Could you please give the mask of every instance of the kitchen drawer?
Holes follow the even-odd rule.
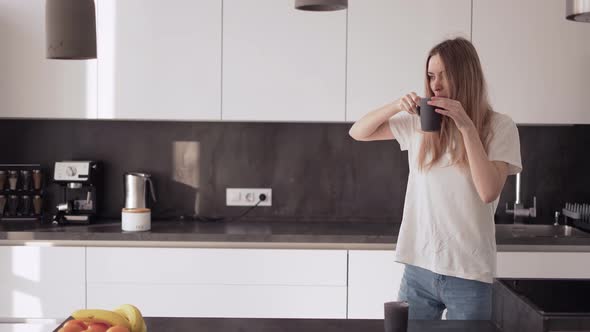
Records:
[[[348,318],[357,319],[383,319],[383,302],[395,301],[396,302],[405,265],[400,263],[395,262],[395,251],[391,250],[350,250],[349,255],[349,275],[348,314]]]
[[[500,278],[590,278],[590,267],[587,263],[590,259],[590,253],[582,252],[497,252],[497,276]]]
[[[172,284],[281,285],[346,286],[347,260],[347,250],[280,250],[258,249],[203,249],[171,248],[87,248],[87,283]]]
[[[275,285],[266,286],[260,285],[192,285],[180,284],[176,285],[150,284],[90,284],[88,288],[88,307],[107,308],[113,308],[122,303],[132,303],[140,308],[145,316],[172,317],[255,317],[278,318],[346,318],[346,286],[297,286]]]

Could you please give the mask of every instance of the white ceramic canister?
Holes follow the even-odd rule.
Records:
[[[147,208],[122,208],[122,231],[147,231],[151,229],[151,210]]]

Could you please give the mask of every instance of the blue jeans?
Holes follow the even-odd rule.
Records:
[[[400,301],[407,301],[409,305],[409,319],[420,320],[440,320],[443,312],[447,308],[447,320],[491,320],[491,293],[492,289],[490,284],[482,282],[438,274],[422,268],[406,264],[398,297]]]

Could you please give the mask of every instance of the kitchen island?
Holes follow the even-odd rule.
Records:
[[[384,320],[370,320],[350,319],[346,320],[332,319],[255,319],[225,319],[205,318],[189,319],[167,318],[146,318],[148,330],[162,332],[191,332],[195,331],[204,332],[380,332],[384,331]],[[496,332],[500,331],[491,322],[485,321],[409,321],[408,332]]]
[[[145,317],[146,323],[149,332],[384,332],[383,320],[335,319],[271,319],[249,318],[171,318]],[[489,321],[444,321],[409,321],[408,332],[501,332]],[[0,324],[0,332],[48,332],[54,330],[57,325],[43,324]]]

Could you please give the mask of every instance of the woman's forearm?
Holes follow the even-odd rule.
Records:
[[[498,169],[493,162],[489,161],[486,151],[476,130],[473,128],[467,132],[463,132],[463,139],[468,157],[471,174],[474,184],[479,195],[483,202],[488,203],[494,201],[499,195],[501,193],[504,181]]]
[[[385,105],[367,114],[360,119],[356,121],[349,131],[350,136],[356,139],[362,139],[368,137],[373,134],[380,125],[387,121],[393,116],[398,113],[401,109],[399,105],[399,101],[397,100],[393,102]]]

